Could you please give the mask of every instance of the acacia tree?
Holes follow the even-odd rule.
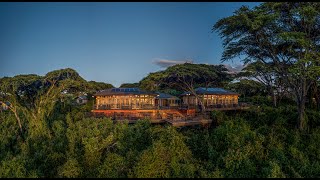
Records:
[[[246,63],[260,61],[266,64],[270,63],[274,64],[273,69],[291,91],[290,92],[295,98],[299,116],[297,122],[297,126],[301,131],[306,127],[305,112],[306,95],[311,85],[319,78],[320,72],[319,62],[320,60],[319,52],[320,46],[320,4],[307,2],[281,2],[279,3],[270,2],[263,3],[253,9],[243,6],[231,16],[220,20],[214,25],[213,30],[218,31],[223,39],[224,50],[222,58],[222,61],[230,60],[240,55],[244,57],[242,60]]]
[[[277,101],[275,93],[276,90],[279,93],[278,89],[280,88],[278,82],[277,74],[275,73],[273,69],[273,65],[270,63],[266,64],[260,61],[256,61],[247,65],[238,75],[238,76],[256,80],[257,81],[263,84],[266,88],[268,93],[272,98],[273,104],[275,108],[277,105]]]
[[[19,127],[20,133],[20,135],[23,139],[23,132],[24,134],[23,128],[25,121],[23,121],[23,119],[22,115],[24,110],[34,107],[34,94],[38,91],[36,90],[42,86],[38,83],[43,79],[41,77],[33,74],[28,74],[30,75],[20,75],[10,78],[12,77],[5,77],[0,79],[0,100],[9,104],[9,109],[14,115],[17,121]]]
[[[197,100],[201,106],[201,111],[204,112],[205,108],[203,100],[196,92],[195,88],[198,87],[203,86],[207,88],[213,85],[218,86],[222,86],[225,81],[229,80],[227,72],[226,74],[227,69],[220,65],[216,66],[212,65],[199,64],[195,64],[185,63],[186,64],[181,64],[170,67],[163,72],[163,77],[160,82],[165,84],[170,87],[181,89],[181,90],[190,92]]]
[[[260,82],[248,79],[241,79],[239,80],[241,81],[228,84],[228,89],[229,89],[236,92],[240,93],[245,99],[247,97],[245,96],[263,95],[267,94],[266,93],[265,86],[261,83]]]
[[[314,109],[318,109],[320,106],[320,78],[319,80],[315,81],[310,88],[310,89],[308,93],[309,102],[311,102],[311,107],[316,108]]]
[[[161,84],[161,79],[165,78],[164,77],[164,72],[166,71],[159,71],[157,72],[149,73],[149,75],[145,77],[140,81],[139,82],[139,87],[145,90],[152,91],[157,91],[161,88],[162,82]]]
[[[124,83],[120,85],[119,88],[135,88],[139,86],[139,83]]]
[[[72,69],[64,69],[50,72],[43,77],[32,74],[28,75],[20,75],[13,77],[0,78],[0,100],[4,102],[9,102],[9,108],[14,114],[19,126],[21,136],[24,137],[24,125],[28,128],[28,132],[30,135],[41,134],[46,134],[50,135],[47,125],[46,119],[53,113],[55,105],[61,93],[62,90],[78,87],[85,81]]]

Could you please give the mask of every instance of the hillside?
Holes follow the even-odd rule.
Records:
[[[214,122],[210,128],[197,127],[177,128],[159,125],[153,125],[147,120],[140,120],[132,126],[127,123],[113,123],[111,119],[87,117],[86,113],[92,109],[92,102],[85,105],[75,105],[68,101],[55,101],[62,98],[61,91],[67,89],[74,93],[83,91],[92,92],[113,86],[105,83],[88,82],[79,76],[77,72],[71,69],[64,69],[50,72],[44,76],[32,75],[23,75],[1,78],[1,92],[6,92],[1,95],[1,101],[10,101],[12,109],[0,112],[0,177],[104,177],[241,177],[320,177],[320,128],[320,112],[308,106],[307,113],[309,127],[308,131],[300,132],[295,128],[296,110],[291,102],[282,101],[277,108],[272,107],[272,100],[266,96],[257,96],[257,93],[251,93],[252,86],[232,86],[236,89],[241,88],[244,93],[248,92],[246,99],[253,102],[257,105],[246,111],[237,111],[225,113],[216,111],[211,111],[211,118]],[[172,86],[165,90],[177,91]],[[155,78],[152,72],[144,81],[150,77]],[[155,75],[161,75],[160,71]]]

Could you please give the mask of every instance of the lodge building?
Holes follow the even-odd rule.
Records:
[[[195,116],[199,103],[197,98],[189,92],[186,92],[180,95],[180,98],[169,94],[157,92],[144,91],[138,88],[112,88],[97,92],[94,96],[96,99],[93,111],[94,114],[102,114],[105,116],[112,117],[115,119],[134,119],[134,120],[143,118],[158,119],[164,119],[179,120],[196,117]],[[197,95],[202,99],[207,110],[229,107],[233,108],[238,105],[238,98],[239,94],[220,88],[197,88],[195,90]]]
[[[236,107],[238,104],[238,100],[239,94],[220,88],[204,88],[200,87],[195,89],[196,94],[198,95],[200,99],[202,99],[204,104],[206,108],[213,109],[211,108],[228,107]],[[198,98],[196,98],[193,94],[189,92],[186,92],[181,95],[183,100],[183,104],[185,105],[194,106],[199,105]]]
[[[155,104],[155,100],[154,100],[157,96],[158,94],[152,92],[142,91],[138,88],[110,88],[112,89],[107,89],[99,92],[94,95],[96,98],[96,108],[99,109],[147,109],[154,108]]]

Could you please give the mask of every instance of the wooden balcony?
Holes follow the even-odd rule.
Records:
[[[229,105],[217,104],[218,105],[207,106],[204,112],[200,113],[196,106],[180,106],[170,107],[143,106],[136,108],[138,107],[126,106],[101,106],[96,109],[92,110],[93,116],[98,117],[110,117],[114,122],[118,122],[120,123],[128,121],[130,123],[134,123],[140,119],[149,119],[153,123],[159,124],[160,123],[167,123],[171,125],[176,127],[187,126],[192,126],[196,125],[209,126],[212,121],[209,117],[210,111],[215,110],[223,111],[228,110],[236,110],[249,108],[248,104],[233,104]]]
[[[135,105],[129,105],[113,104],[108,104],[104,105],[98,105],[100,106],[95,105],[94,104],[93,109],[98,110],[104,110],[121,109],[157,109],[157,106],[155,106],[151,104]]]
[[[205,110],[207,111],[218,110],[222,111],[229,110],[237,110],[248,109],[249,107],[249,105],[245,103],[241,103],[237,104],[221,104],[211,105],[207,106]]]
[[[166,106],[156,106],[151,104],[137,105],[129,105],[113,104],[109,104],[107,105],[98,105],[100,106],[94,105],[93,108],[95,110],[118,110],[116,109],[123,110],[154,110],[161,109],[159,110],[170,109],[198,109],[198,111],[201,107],[201,106],[181,104],[182,105]],[[219,110],[232,110],[243,109],[247,109],[249,108],[249,104],[245,103],[241,103],[237,104],[221,104],[207,105],[205,109],[206,111]]]
[[[113,104],[111,105],[102,105],[96,106],[98,105],[93,105],[93,109],[96,110],[110,110],[115,109],[113,110],[120,109],[127,110],[142,109],[140,110],[147,109],[181,109],[185,109],[183,108],[189,109],[193,109],[194,106],[190,106],[190,107],[178,105],[168,106],[156,106],[151,104],[139,105],[125,105]]]
[[[207,126],[211,124],[212,122],[212,120],[210,119],[196,119],[194,120],[184,120],[176,121],[166,120],[166,122],[167,122],[171,125],[175,127],[193,126],[198,125]]]

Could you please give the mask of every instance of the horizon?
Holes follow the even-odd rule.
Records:
[[[237,66],[242,63],[236,60],[232,62],[222,63],[220,61],[223,49],[221,39],[216,32],[211,32],[212,25],[220,19],[232,15],[232,13],[243,5],[247,5],[251,8],[259,4],[258,2],[226,2],[174,3],[170,2],[162,3],[91,3],[87,2],[77,3],[43,3],[0,3],[0,21],[2,25],[0,32],[1,45],[0,52],[1,64],[0,77],[11,77],[23,74],[36,74],[42,76],[51,71],[61,69],[70,68],[76,70],[84,80],[109,83],[116,87],[124,83],[136,83],[150,73],[162,70],[168,66],[185,62],[190,62],[198,64],[226,64],[230,66]]]

